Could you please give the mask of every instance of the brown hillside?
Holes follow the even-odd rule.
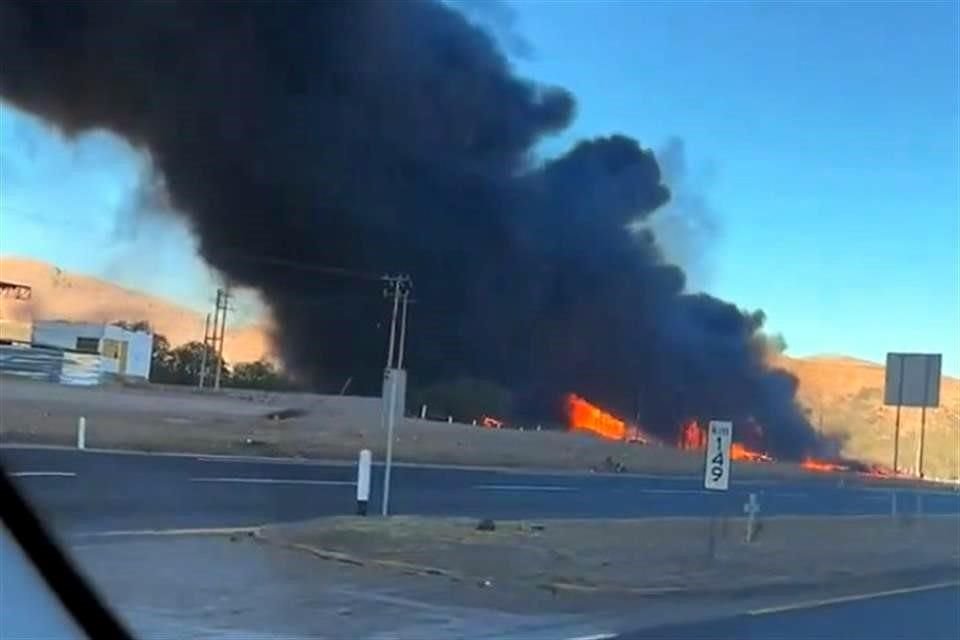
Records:
[[[780,357],[776,363],[795,374],[800,382],[799,399],[808,411],[810,420],[824,433],[845,439],[844,453],[855,458],[888,465],[892,464],[896,408],[883,406],[884,366],[875,363],[839,356],[821,356],[802,359]],[[945,377],[941,381],[940,408],[927,410],[924,467],[927,476],[960,477],[960,379]],[[900,468],[915,469],[921,410],[916,408],[903,408],[901,414]]]
[[[174,346],[203,338],[204,315],[193,310],[168,301],[91,277],[69,273],[42,262],[27,259],[0,257],[0,280],[29,285],[33,289],[30,301],[22,301],[0,298],[0,317],[18,321],[59,320],[102,322],[148,320],[156,332],[165,335]],[[254,361],[271,353],[265,326],[255,325],[230,327],[229,322],[224,345],[224,357],[229,362]]]

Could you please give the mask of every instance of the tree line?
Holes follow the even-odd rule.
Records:
[[[293,390],[299,387],[268,360],[260,360],[229,365],[220,358],[213,348],[197,340],[173,347],[164,335],[154,332],[151,359],[150,382],[183,385],[198,385],[205,362],[208,382],[212,384],[217,366],[221,366],[221,386],[239,388],[270,390]],[[112,324],[130,331],[152,331],[148,321],[135,322],[119,321]]]

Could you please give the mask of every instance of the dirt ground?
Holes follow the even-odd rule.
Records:
[[[509,521],[496,523],[495,531],[478,531],[476,519],[413,517],[382,519],[351,517],[325,518],[297,524],[270,526],[259,531],[263,539],[339,562],[357,563],[402,573],[416,572],[461,582],[503,584],[552,590],[623,591],[646,595],[725,592],[779,585],[814,585],[937,567],[955,577],[960,567],[960,520],[954,516],[936,516],[907,520],[879,517],[778,517],[763,520],[753,543],[745,542],[745,519],[675,518],[631,520],[550,520],[543,523]]]
[[[378,399],[310,394],[230,391],[200,393],[189,388],[137,387],[78,388],[0,376],[0,442],[75,444],[78,417],[86,417],[86,446],[93,448],[119,448],[152,451],[294,456],[324,459],[354,459],[361,448],[370,448],[376,460],[384,456],[385,442]],[[520,468],[607,470],[607,458],[625,465],[627,471],[659,473],[699,473],[702,468],[702,454],[679,451],[674,448],[610,442],[579,433],[485,429],[470,425],[405,418],[397,423],[394,453],[396,461]],[[795,465],[742,465],[737,473],[794,474],[801,472]]]
[[[88,388],[72,387],[0,376],[0,442],[75,445],[78,417],[86,417],[86,445],[92,448],[114,448],[150,451],[288,456],[322,459],[354,460],[361,448],[371,448],[375,459],[383,459],[386,441],[380,415],[380,404],[377,398],[231,390],[201,393],[191,388],[157,386]],[[394,446],[395,459],[402,462],[469,465],[512,468],[609,471],[610,461],[624,465],[626,471],[643,473],[702,474],[703,454],[666,447],[606,441],[586,434],[551,431],[487,429],[469,425],[406,418],[398,421]],[[807,473],[794,464],[735,463],[734,474],[752,476],[792,476]]]

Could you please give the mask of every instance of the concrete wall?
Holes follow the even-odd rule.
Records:
[[[34,322],[33,331],[33,343],[38,345],[51,346],[67,349],[76,349],[77,337],[103,339],[105,325],[101,324],[79,323],[52,321]]]
[[[149,379],[150,374],[153,340],[153,334],[145,332],[127,332],[128,336],[127,370],[126,375]]]

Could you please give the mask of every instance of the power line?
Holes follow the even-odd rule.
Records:
[[[303,271],[375,281],[382,281],[387,280],[387,276],[341,267],[323,265],[270,256],[257,256],[240,252],[230,249],[227,253],[234,256],[238,259],[246,261],[287,267]]]

